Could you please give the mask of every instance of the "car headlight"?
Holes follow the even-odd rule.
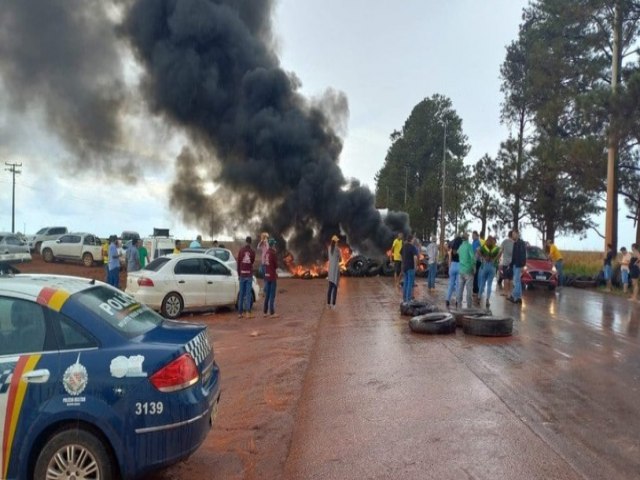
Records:
[[[523,271],[526,271],[524,272],[528,271],[528,267],[526,265],[523,267]]]
[[[557,270],[555,266],[553,266],[551,270],[553,274],[556,274],[557,272]]]

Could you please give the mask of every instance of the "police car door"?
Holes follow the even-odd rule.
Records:
[[[45,416],[48,402],[55,394],[60,378],[59,358],[55,335],[46,314],[46,308],[30,300],[0,295],[0,434],[4,447],[0,452],[1,478],[11,478],[17,475],[17,452],[22,448],[27,429],[39,422],[39,418]]]

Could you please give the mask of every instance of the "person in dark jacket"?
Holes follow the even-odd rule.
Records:
[[[246,311],[247,317],[251,318],[252,300],[251,296],[253,276],[253,267],[255,260],[255,252],[251,247],[252,240],[251,237],[246,237],[246,244],[239,251],[237,259],[237,266],[239,278],[239,286],[238,309],[239,318],[243,317]]]
[[[513,281],[514,285],[512,294],[506,299],[514,303],[522,304],[522,286],[521,277],[522,269],[526,264],[526,246],[524,241],[519,237],[519,231],[514,229],[512,233],[512,238],[514,242],[511,264],[513,273]]]
[[[280,316],[275,313],[275,298],[277,286],[277,256],[275,248],[276,244],[276,240],[273,238],[269,238],[268,242],[269,248],[266,252],[263,263],[264,267],[264,297],[263,314],[265,318],[269,315],[273,318]]]

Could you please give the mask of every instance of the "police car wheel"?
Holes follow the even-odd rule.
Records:
[[[48,440],[38,457],[34,472],[34,479],[50,480],[62,478],[74,478],[78,480],[86,479],[97,480],[110,480],[114,477],[108,452],[104,445],[96,436],[85,430],[75,428],[68,430],[64,430],[57,433]]]
[[[183,301],[181,297],[178,293],[172,292],[165,296],[162,303],[161,308],[162,315],[170,319],[175,319],[179,317],[182,312],[183,308]]]

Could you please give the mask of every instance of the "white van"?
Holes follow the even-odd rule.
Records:
[[[161,256],[173,253],[175,246],[175,240],[169,233],[169,229],[159,228],[154,228],[153,235],[143,239],[143,245],[146,249],[148,254],[148,262],[149,262]]]

